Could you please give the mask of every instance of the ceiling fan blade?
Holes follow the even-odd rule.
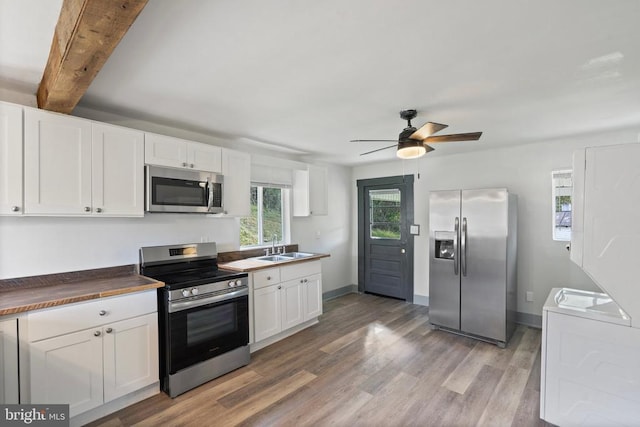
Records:
[[[360,154],[360,156],[366,155],[369,154],[380,151],[385,150],[390,148],[394,148],[397,147],[397,144],[396,144],[382,148],[370,151]]]
[[[465,141],[478,140],[481,136],[483,132],[474,132],[472,133],[452,134],[448,135],[432,136],[427,137],[422,141],[431,143],[444,142],[461,141]]]
[[[387,140],[389,139],[357,139],[355,140],[351,140],[348,142],[397,142],[397,139]]]
[[[431,122],[428,122],[412,134],[410,135],[410,139],[423,140],[439,131],[448,127],[448,125]]]

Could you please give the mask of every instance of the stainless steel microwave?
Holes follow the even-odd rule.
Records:
[[[212,172],[185,170],[147,165],[145,169],[145,210],[149,212],[182,213],[223,213],[223,176]]]

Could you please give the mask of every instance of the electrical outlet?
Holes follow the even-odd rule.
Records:
[[[527,291],[526,294],[526,301],[529,302],[533,302],[534,298],[533,296],[533,292],[531,291]]]

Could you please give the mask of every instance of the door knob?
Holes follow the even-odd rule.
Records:
[[[401,250],[402,255],[403,254],[407,253],[406,252],[406,251],[403,247]]]

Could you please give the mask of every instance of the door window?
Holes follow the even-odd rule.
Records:
[[[399,189],[385,189],[383,190],[369,190],[370,224],[370,238],[375,239],[380,239],[401,240],[401,193]]]

